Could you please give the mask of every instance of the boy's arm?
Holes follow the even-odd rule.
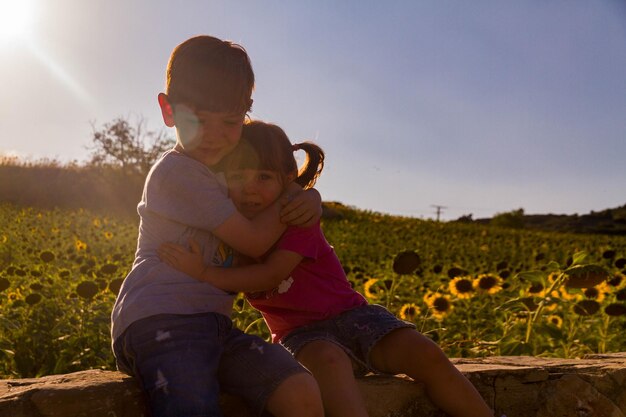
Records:
[[[297,193],[290,198],[283,198],[284,206],[280,213],[281,217],[281,222],[285,223],[291,226],[308,227],[312,226],[320,220],[322,213],[322,201],[320,193],[316,189],[312,188],[301,192]]]
[[[246,255],[257,258],[266,253],[286,229],[286,224],[307,227],[313,225],[320,219],[322,210],[321,197],[318,191],[314,189],[303,191],[296,183],[290,183],[283,197],[251,220],[246,218],[239,213],[235,213],[211,232],[235,250]]]
[[[152,172],[146,183],[145,209],[157,214],[162,218],[194,228],[209,231],[240,253],[254,257],[259,257],[268,251],[287,228],[280,220],[281,202],[276,202],[253,220],[249,220],[239,213],[225,193],[219,178],[198,163],[192,162],[188,158],[173,152],[166,156]],[[294,189],[289,189],[283,197],[294,193]],[[301,188],[295,184],[295,189],[301,192]]]
[[[179,245],[169,243],[161,246],[158,252],[162,260],[171,266],[199,280],[207,282],[225,291],[238,292],[253,292],[270,290],[278,286],[282,281],[288,277],[293,270],[302,260],[303,256],[297,253],[286,250],[277,250],[271,253],[264,262],[240,267],[227,268],[210,266],[204,267],[199,245],[195,241],[191,241],[191,251]]]
[[[253,220],[248,219],[238,212],[234,213],[220,225],[211,231],[213,234],[236,251],[256,259],[266,253],[275,243],[286,229],[286,225],[280,222],[279,216],[280,208],[280,203],[276,202],[258,215]]]

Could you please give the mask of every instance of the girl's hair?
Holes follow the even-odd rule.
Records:
[[[259,121],[250,121],[243,126],[240,142],[225,160],[224,169],[257,169],[275,171],[281,175],[284,183],[288,174],[297,173],[295,181],[305,189],[313,187],[323,168],[325,154],[319,146],[311,142],[305,142],[293,145],[283,130],[276,125]],[[298,150],[303,150],[306,154],[306,159],[299,170],[293,153]]]

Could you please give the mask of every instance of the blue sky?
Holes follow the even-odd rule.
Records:
[[[626,4],[622,1],[390,1],[270,1],[58,0],[51,2],[32,0],[30,30],[20,35],[3,34],[0,40],[0,78],[4,83],[0,102],[0,152],[35,159],[86,160],[92,128],[119,117],[144,118],[151,131],[163,128],[155,97],[164,86],[164,71],[171,49],[191,35],[209,34],[241,43],[250,55],[257,78],[253,116],[282,125],[293,141],[314,140],[327,151],[327,166],[317,186],[324,198],[375,211],[426,218],[435,217],[435,205],[446,206],[441,218],[447,220],[471,213],[475,219],[523,207],[527,213],[585,213],[626,204]],[[1,0],[4,10],[10,10],[17,1]]]

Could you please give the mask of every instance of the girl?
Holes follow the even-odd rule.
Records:
[[[261,312],[271,332],[273,341],[281,343],[313,374],[319,385],[327,416],[368,416],[354,376],[372,372],[391,374],[405,374],[417,381],[423,382],[432,401],[449,415],[460,417],[485,417],[494,416],[474,387],[453,365],[438,346],[428,338],[416,331],[413,324],[398,319],[386,309],[378,305],[369,305],[362,295],[353,290],[333,249],[325,239],[319,223],[309,228],[289,227],[271,252],[258,263],[232,268],[204,266],[198,244],[190,241],[191,251],[179,245],[165,243],[158,252],[165,262],[195,278],[227,291],[245,292],[251,305]],[[308,142],[292,145],[283,130],[274,125],[255,121],[244,126],[240,143],[226,160],[224,167],[230,196],[239,211],[251,219],[280,196],[285,186],[293,181],[305,188],[312,187],[323,168],[324,152],[316,145]],[[307,157],[299,172],[293,152],[302,149]]]

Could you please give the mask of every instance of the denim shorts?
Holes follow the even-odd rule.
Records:
[[[157,315],[134,322],[112,345],[119,370],[137,378],[146,394],[153,417],[176,416],[223,416],[218,406],[220,390],[241,397],[258,415],[262,414],[268,399],[274,390],[288,377],[296,373],[307,372],[281,345],[268,343],[256,336],[246,334],[234,327],[228,317],[213,312],[193,315]]]
[[[379,305],[372,304],[360,306],[342,313],[334,317],[303,326],[291,332],[279,342],[295,356],[307,344],[314,341],[325,340],[336,344],[344,350],[353,360],[356,366],[355,372],[356,376],[362,376],[370,372],[381,373],[373,367],[370,361],[370,352],[377,342],[392,331],[401,328],[415,328],[414,324],[397,318],[385,308]]]

